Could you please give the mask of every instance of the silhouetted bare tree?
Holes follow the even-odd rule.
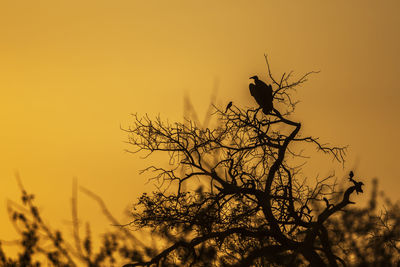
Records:
[[[15,258],[7,256],[0,242],[0,266],[40,266],[44,264],[58,266],[119,266],[123,263],[130,262],[129,266],[400,266],[400,206],[387,200],[384,212],[377,208],[377,184],[374,184],[370,204],[363,208],[355,207],[350,199],[363,192],[363,183],[350,171],[347,182],[338,186],[333,175],[309,184],[303,179],[301,160],[305,159],[302,150],[305,146],[313,146],[318,150],[331,156],[338,162],[343,162],[346,148],[325,145],[313,136],[302,136],[301,123],[291,119],[296,103],[291,99],[292,91],[307,80],[310,72],[291,83],[291,73],[282,75],[281,80],[274,79],[268,66],[268,73],[273,89],[273,104],[266,114],[262,112],[262,107],[255,109],[243,109],[231,104],[224,110],[215,107],[214,117],[219,121],[215,128],[203,128],[192,121],[171,124],[162,120],[136,116],[132,128],[126,129],[130,137],[129,141],[135,149],[131,152],[144,152],[148,156],[155,152],[166,153],[169,164],[149,166],[146,170],[155,173],[154,178],[160,184],[152,194],[143,193],[133,211],[131,223],[104,234],[102,243],[95,249],[89,227],[81,240],[79,233],[79,220],[77,214],[77,186],[75,182],[72,199],[73,245],[66,241],[65,234],[53,229],[43,220],[31,194],[26,193],[21,184],[22,205],[9,201],[9,216],[22,237],[18,242],[22,250]],[[109,212],[101,198],[82,187],[83,192],[97,201],[109,221],[114,225],[121,225]],[[154,240],[150,245],[139,239],[129,231],[128,225],[140,230],[149,229]],[[210,125],[208,117],[203,125]]]
[[[312,136],[301,137],[301,123],[290,119],[296,103],[291,99],[291,90],[305,82],[310,72],[294,82],[290,82],[291,74],[283,74],[278,82],[268,71],[275,89],[273,93],[274,108],[268,115],[262,114],[261,109],[243,109],[233,105],[228,112],[215,108],[214,116],[218,117],[221,126],[214,129],[202,129],[193,124],[163,122],[159,117],[153,120],[146,116],[141,118],[136,115],[134,125],[126,130],[130,135],[129,141],[135,149],[131,152],[145,151],[149,155],[157,151],[165,152],[169,158],[170,166],[151,166],[145,170],[156,172],[155,178],[161,183],[158,189],[151,195],[143,194],[134,210],[132,225],[141,228],[147,227],[168,238],[164,247],[147,260],[133,263],[128,266],[139,266],[162,265],[171,266],[211,264],[215,266],[268,266],[272,265],[297,266],[304,263],[313,266],[337,266],[344,261],[336,251],[332,236],[327,227],[329,219],[354,201],[349,200],[353,192],[362,192],[362,183],[355,180],[352,174],[347,188],[338,200],[334,182],[328,177],[311,186],[304,185],[297,159],[302,157],[300,150],[301,145],[313,145],[318,150],[329,154],[339,162],[343,162],[346,148],[325,145]],[[326,204],[323,209],[320,203]]]

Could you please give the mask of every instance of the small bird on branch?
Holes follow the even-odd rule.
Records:
[[[354,175],[353,171],[350,171],[349,176],[349,180],[354,183],[355,189],[358,195],[358,193],[363,193],[362,186],[364,185],[363,182],[358,182],[353,179]]]
[[[226,113],[232,106],[233,102],[231,101],[230,101],[227,106],[225,112]]]
[[[272,86],[265,83],[263,81],[259,80],[258,76],[253,76],[249,78],[254,80],[254,82],[249,85],[250,92],[251,94],[255,99],[257,103],[262,109],[264,114],[268,115],[273,109],[273,93]]]

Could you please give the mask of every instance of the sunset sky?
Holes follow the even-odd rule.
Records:
[[[304,134],[320,136],[322,141],[338,145],[349,145],[347,161],[344,167],[339,164],[320,165],[311,175],[325,175],[333,170],[341,178],[352,168],[369,189],[371,178],[379,178],[381,188],[393,199],[400,199],[398,192],[400,177],[397,167],[399,163],[400,86],[397,80],[400,75],[400,0],[378,1],[367,0],[347,1],[231,1],[194,1],[78,0],[59,1],[5,0],[0,2],[0,189],[0,240],[10,240],[16,235],[7,217],[5,199],[19,199],[15,173],[19,173],[26,189],[36,195],[38,204],[44,216],[56,227],[69,225],[72,179],[76,177],[79,184],[102,196],[117,218],[123,218],[124,210],[132,204],[143,190],[152,190],[151,184],[145,185],[146,178],[138,175],[138,170],[146,166],[139,157],[125,152],[127,135],[119,129],[132,123],[131,113],[158,115],[171,121],[182,121],[184,93],[189,96],[200,116],[204,118],[213,90],[217,89],[218,102],[223,107],[230,101],[241,107],[256,106],[248,91],[249,77],[255,75],[268,82],[264,54],[268,54],[273,72],[278,76],[292,70],[299,76],[309,71],[320,71],[298,90],[296,97],[300,100],[295,118],[303,122]],[[92,220],[100,230],[109,225],[94,202],[84,195],[79,195],[79,214],[83,221]]]

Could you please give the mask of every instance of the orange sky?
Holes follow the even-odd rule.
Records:
[[[173,1],[95,0],[78,1],[22,0],[18,1],[4,0],[0,4],[0,199],[17,199],[19,195],[14,175],[15,170],[19,172],[27,189],[37,195],[37,201],[44,215],[55,225],[66,225],[70,218],[70,203],[72,179],[77,176],[78,183],[101,195],[117,217],[122,218],[123,210],[131,204],[142,190],[152,188],[144,185],[145,178],[138,176],[138,169],[144,165],[138,157],[124,152],[126,135],[119,129],[120,125],[129,125],[130,113],[160,115],[171,120],[182,120],[183,106],[183,93],[187,92],[200,114],[205,113],[214,84],[218,80],[218,98],[222,106],[232,100],[238,105],[251,106],[255,104],[248,91],[249,77],[256,74],[266,81],[264,53],[268,53],[273,69],[278,76],[284,71],[294,70],[298,75],[312,70],[321,70],[300,89],[297,96],[301,99],[296,117],[303,121],[304,131],[338,145],[350,145],[347,162],[343,170],[340,165],[324,166],[314,172],[323,175],[335,168],[340,177],[352,167],[367,183],[374,177],[379,177],[381,187],[393,198],[399,199],[397,192],[399,177],[397,168],[400,145],[398,139],[400,107],[397,103],[400,97],[398,78],[400,68],[399,1],[266,1]],[[109,223],[103,219],[95,203],[83,195],[78,198],[81,220],[96,220],[99,228],[105,228]],[[0,239],[11,239],[14,235],[7,218],[0,221]],[[0,217],[5,218],[6,210],[4,203],[0,207]]]

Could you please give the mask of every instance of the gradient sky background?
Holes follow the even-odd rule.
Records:
[[[337,145],[350,145],[346,166],[321,164],[310,173],[324,175],[335,169],[338,177],[342,177],[351,169],[356,168],[356,172],[368,186],[373,177],[380,178],[380,186],[392,199],[397,199],[400,176],[398,172],[400,95],[399,77],[400,67],[399,1],[346,0],[330,1],[194,1],[78,0],[59,1],[5,0],[0,2],[0,200],[0,240],[10,240],[16,235],[7,218],[5,199],[19,199],[19,193],[14,173],[18,171],[27,190],[35,194],[44,217],[56,227],[69,226],[72,179],[77,176],[78,183],[101,195],[117,218],[123,218],[123,213],[142,191],[152,189],[151,185],[144,185],[146,178],[137,174],[143,163],[138,157],[124,152],[126,135],[119,127],[129,125],[131,113],[157,115],[182,122],[184,92],[188,94],[200,116],[204,115],[216,83],[218,90],[218,99],[223,107],[232,99],[238,106],[255,106],[248,90],[249,77],[256,74],[266,82],[264,53],[268,53],[274,73],[279,77],[283,72],[293,70],[299,75],[312,70],[321,70],[300,88],[296,97],[301,100],[296,115],[303,123],[305,132]],[[95,203],[84,195],[79,195],[79,211],[82,221],[91,220],[99,230],[109,226]]]

